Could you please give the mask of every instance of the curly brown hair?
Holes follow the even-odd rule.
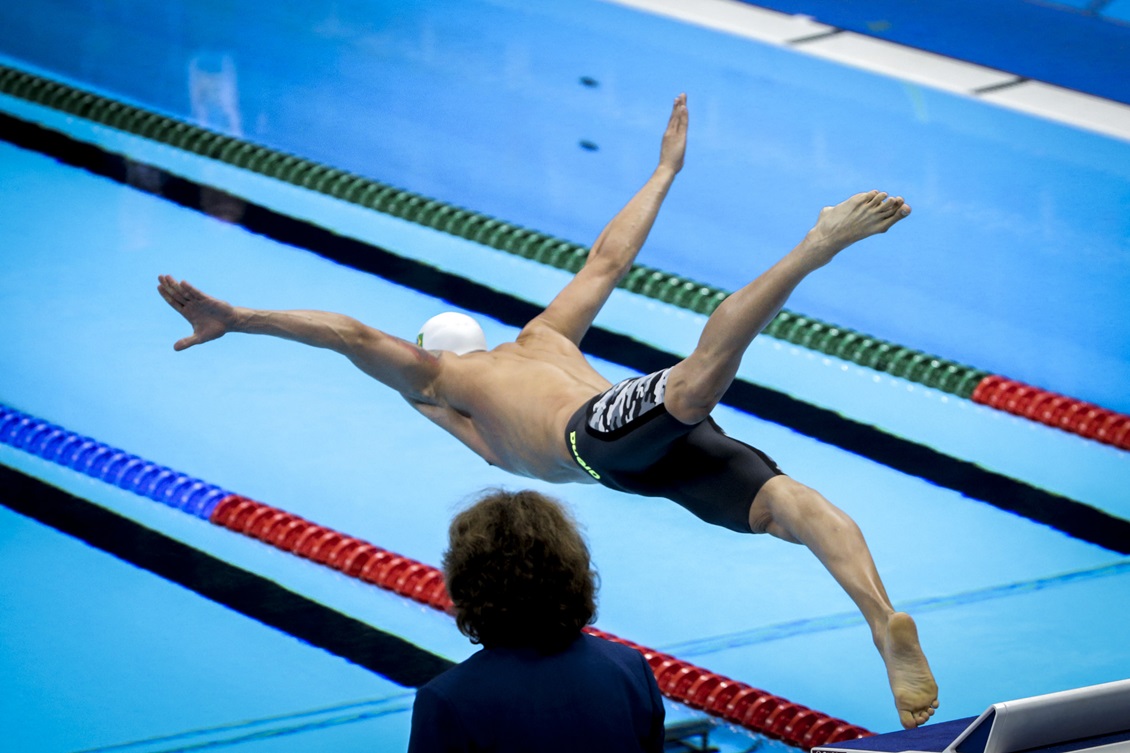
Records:
[[[588,548],[569,512],[558,502],[533,490],[516,491],[492,490],[454,518],[449,529],[449,548],[442,559],[447,589],[453,601],[458,628],[474,642],[487,647],[533,647],[545,652],[560,650],[576,639],[583,627],[594,620],[596,583]]]

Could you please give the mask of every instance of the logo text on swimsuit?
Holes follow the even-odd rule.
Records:
[[[576,445],[576,432],[571,430],[569,437],[571,450],[578,464],[585,470],[595,479],[600,480],[600,475],[589,466],[579,455]]]

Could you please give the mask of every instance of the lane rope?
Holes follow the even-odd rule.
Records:
[[[0,443],[218,525],[446,613],[452,610],[441,570],[271,506],[234,493],[0,404]],[[634,648],[644,656],[665,696],[741,727],[801,749],[870,736],[870,731],[733,679],[590,626],[589,634]]]
[[[531,302],[331,230],[176,175],[58,131],[0,112],[0,139],[185,208],[238,224],[244,230],[322,257],[460,307],[485,313],[503,323],[520,328],[541,310]],[[1093,506],[992,471],[775,390],[739,379],[728,389],[724,404],[760,419],[781,425],[817,440],[1053,528],[1070,536],[1130,555],[1130,522]],[[668,366],[679,357],[625,335],[595,326],[588,331],[584,345],[588,354],[646,373]],[[213,212],[217,206],[231,206],[238,203],[239,219]],[[143,184],[133,180],[138,171],[149,177]],[[216,197],[227,197],[217,205]]]
[[[260,174],[570,272],[578,272],[588,255],[587,247],[269,147],[207,129],[8,66],[0,65],[0,92],[141,137]],[[1102,407],[784,309],[764,331],[771,337],[916,383],[1102,443],[1130,451],[1130,416]],[[619,286],[628,291],[708,316],[730,292],[637,263]]]

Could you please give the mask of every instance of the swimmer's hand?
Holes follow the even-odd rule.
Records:
[[[160,275],[159,279],[158,292],[170,306],[184,317],[193,326],[193,334],[174,343],[174,350],[180,351],[192,346],[216,339],[231,331],[236,317],[236,308],[227,303],[214,298],[203,293],[184,281],[178,282],[168,275]]]
[[[686,145],[688,122],[688,113],[685,93],[679,95],[675,100],[669,121],[662,139],[660,161],[660,166],[665,166],[677,173],[682,169],[683,165]]]

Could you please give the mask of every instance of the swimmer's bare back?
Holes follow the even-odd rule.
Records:
[[[440,364],[439,375],[427,401],[409,400],[417,410],[455,436],[491,464],[515,474],[556,483],[593,481],[574,463],[563,441],[565,425],[579,406],[611,385],[587,363],[577,346],[555,331],[535,327],[533,332],[524,331],[514,343],[504,343],[491,350],[458,356],[445,352],[436,354]]]

